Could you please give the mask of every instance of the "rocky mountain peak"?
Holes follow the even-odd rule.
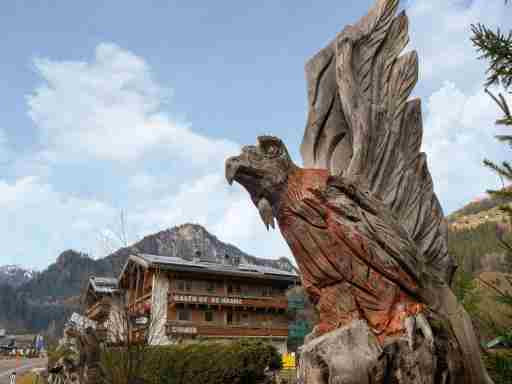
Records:
[[[121,249],[110,256],[114,258],[121,256],[125,257],[129,254],[138,252],[152,254],[162,256],[169,256],[178,257],[192,261],[197,260],[218,263],[224,263],[228,260],[236,259],[239,263],[262,265],[289,271],[293,270],[294,268],[290,261],[284,257],[277,259],[268,259],[252,256],[242,251],[233,245],[221,241],[200,224],[186,223],[157,233],[146,237],[137,243],[130,247]]]

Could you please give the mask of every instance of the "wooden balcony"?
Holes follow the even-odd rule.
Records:
[[[146,311],[149,304],[149,308],[151,305],[151,293],[148,293],[136,299],[128,305],[128,310],[129,312],[142,313]]]
[[[96,303],[86,310],[86,316],[90,319],[92,320],[101,322],[107,319],[109,315],[111,307],[111,303],[107,300],[101,300]]]
[[[183,303],[235,307],[248,308],[287,309],[288,303],[286,296],[266,297],[253,297],[237,295],[230,295],[222,296],[211,294],[188,292],[171,291],[169,294],[169,304]]]
[[[218,337],[266,337],[264,336],[284,337],[288,337],[288,326],[286,325],[275,324],[268,327],[253,325],[237,325],[209,324],[188,322],[176,321],[168,321],[166,327],[167,335],[172,336],[184,335],[193,336]]]

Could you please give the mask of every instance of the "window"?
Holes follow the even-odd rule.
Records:
[[[181,321],[190,321],[191,319],[191,314],[189,310],[179,310],[178,313],[178,320]]]
[[[213,320],[213,312],[209,311],[206,311],[204,314],[204,318],[206,322],[212,322]]]
[[[213,281],[208,281],[206,285],[206,288],[208,292],[214,292],[215,290],[215,282]]]
[[[241,289],[240,294],[244,296],[256,296],[254,293],[254,287],[250,285],[241,285]]]
[[[180,291],[191,291],[192,289],[192,281],[178,280],[176,282],[177,290]]]
[[[231,294],[239,294],[240,292],[240,285],[238,284],[230,283],[229,282],[227,291],[228,295]]]

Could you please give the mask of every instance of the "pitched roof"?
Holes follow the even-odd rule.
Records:
[[[114,293],[118,291],[118,281],[116,278],[98,277],[92,276],[89,278],[88,289],[89,287],[96,293],[105,294]]]
[[[296,272],[264,266],[243,263],[237,264],[224,264],[202,261],[192,261],[183,259],[178,257],[164,256],[160,256],[148,254],[138,254],[136,255],[131,255],[127,261],[120,275],[119,279],[120,281],[129,263],[134,262],[147,268],[157,268],[169,270],[196,272],[202,271],[206,273],[215,274],[243,276],[257,278],[262,278],[278,280],[297,281],[298,277]]]

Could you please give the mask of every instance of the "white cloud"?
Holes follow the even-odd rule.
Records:
[[[81,250],[87,249],[96,244],[96,234],[100,229],[99,224],[109,222],[116,213],[109,205],[99,201],[82,199],[60,193],[54,190],[52,186],[40,180],[36,177],[23,177],[12,183],[0,181],[0,210],[2,214],[0,221],[0,230],[3,234],[3,247],[9,250],[10,257],[14,260],[2,260],[2,262],[14,262],[22,264],[26,263],[25,257],[40,267],[44,267],[55,259],[59,253],[68,248],[75,248]]]
[[[91,62],[55,61],[47,59],[36,59],[34,63],[37,72],[44,81],[27,99],[30,116],[50,147],[73,158],[83,157],[121,161],[137,160],[149,152],[159,150],[175,158],[186,158],[193,162],[203,164],[237,150],[238,146],[232,142],[204,137],[192,131],[189,125],[172,119],[163,109],[170,97],[170,91],[162,87],[154,81],[150,67],[142,58],[113,44],[99,44],[96,49],[95,59]]]
[[[427,116],[425,123],[424,149],[428,155],[430,169],[434,179],[436,191],[447,207],[455,208],[462,203],[466,203],[478,196],[485,190],[500,187],[499,180],[493,172],[483,166],[482,162],[484,158],[500,161],[510,155],[508,147],[498,142],[494,137],[493,123],[499,115],[497,107],[487,94],[479,88],[473,93],[465,94],[451,82],[446,82],[440,89],[432,94],[426,102]]]
[[[498,1],[475,0],[470,2],[458,0],[416,0],[410,2],[407,11],[410,18],[411,40],[411,47],[417,50],[419,55],[420,75],[417,91],[423,99],[424,119],[424,143],[423,148],[427,153],[436,191],[446,212],[450,212],[462,206],[486,190],[500,186],[497,176],[482,166],[483,159],[501,160],[510,155],[506,146],[497,142],[494,136],[498,130],[494,123],[497,118],[501,116],[497,106],[483,90],[483,83],[485,78],[486,62],[477,59],[478,55],[470,40],[471,35],[471,24],[483,23],[491,27],[504,26],[512,15],[511,10]]]
[[[508,25],[512,11],[504,6],[503,1],[474,0],[470,2],[459,0],[416,0],[412,1],[406,12],[410,16],[411,43],[412,48],[418,50],[420,62],[420,82],[428,82],[432,85],[439,86],[446,80],[455,81],[462,89],[466,89],[481,81],[485,70],[485,63],[477,59],[478,55],[471,41],[471,24],[483,23],[491,27]]]

